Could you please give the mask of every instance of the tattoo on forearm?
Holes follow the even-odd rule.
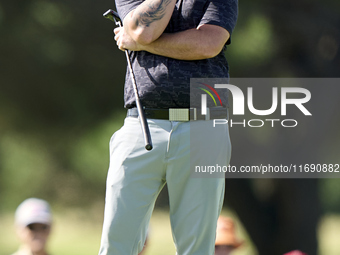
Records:
[[[159,20],[163,18],[165,14],[166,8],[171,2],[173,0],[155,0],[157,1],[152,1],[148,4],[149,10],[138,13],[137,12],[135,18],[135,22],[136,26],[140,26],[147,27],[153,22]]]

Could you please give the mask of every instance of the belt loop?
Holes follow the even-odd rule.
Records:
[[[205,120],[210,120],[210,108],[207,107],[207,111],[205,116]]]

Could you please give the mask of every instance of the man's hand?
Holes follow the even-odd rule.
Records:
[[[116,42],[119,49],[123,51],[126,50],[136,51],[140,51],[140,45],[135,41],[132,38],[125,30],[124,27],[118,27],[114,29],[114,35],[115,33],[114,39]]]

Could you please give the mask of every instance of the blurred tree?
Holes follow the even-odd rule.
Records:
[[[31,0],[17,2],[5,1],[0,3],[0,126],[0,200],[4,208],[8,207],[13,208],[26,196],[42,194],[63,203],[72,204],[84,204],[99,198],[104,200],[105,180],[108,162],[107,148],[110,135],[118,128],[115,119],[119,123],[122,119],[118,109],[122,109],[123,101],[123,86],[125,70],[125,56],[117,48],[113,42],[112,31],[114,24],[103,18],[102,13],[108,9],[109,3],[96,3],[80,1],[58,1]],[[90,148],[97,152],[99,164],[95,169],[90,163],[85,165],[77,162],[88,156],[85,151]],[[91,178],[88,171],[93,171],[102,178]],[[39,181],[42,177],[49,182],[49,185],[44,185]],[[24,195],[18,187],[29,187]],[[98,139],[98,143],[91,143],[91,139]],[[81,146],[87,146],[81,153]],[[45,171],[44,175],[40,172],[36,169]],[[100,138],[96,132],[101,132]],[[86,198],[82,195],[87,194]]]
[[[238,77],[337,77],[340,72],[340,56],[339,52],[340,38],[340,9],[339,1],[329,1],[279,0],[273,1],[240,1],[240,20],[233,36],[233,44],[227,54],[230,58],[232,75]],[[261,255],[279,254],[299,248],[310,255],[317,254],[318,250],[316,235],[318,221],[321,213],[318,184],[320,180],[312,179],[283,179],[267,180],[227,179],[226,186],[226,203],[236,210],[253,240]],[[327,137],[339,139],[338,132],[334,130],[339,128],[339,114],[334,110],[339,108],[339,104],[328,107],[330,111],[317,121],[321,123],[328,123],[316,133],[307,128],[304,136],[309,137],[311,158],[324,159],[324,154],[332,150],[330,140],[325,147],[325,134],[334,134]],[[283,139],[271,147],[272,151],[267,157],[274,157],[279,165],[283,158],[290,162],[298,160],[295,152],[299,150],[299,144],[295,141],[290,141],[294,148],[285,148],[287,136],[283,135]],[[233,135],[238,139],[233,146],[232,164],[244,162],[243,155],[251,159],[261,156],[253,151],[249,151],[247,136],[238,133]],[[325,97],[324,101],[338,102],[336,96],[332,98]],[[262,191],[262,196],[257,193],[260,186]],[[270,146],[259,142],[257,146]],[[339,153],[339,145],[335,150]],[[334,182],[339,183],[339,179]]]

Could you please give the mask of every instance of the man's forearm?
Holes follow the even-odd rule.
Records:
[[[140,45],[140,50],[144,50],[154,54],[160,55],[181,60],[197,60],[211,58],[220,53],[229,36],[228,31],[220,27],[212,25],[203,25],[202,27],[195,29],[191,29],[176,33],[164,33],[156,40],[146,45]]]
[[[124,19],[123,23],[127,33],[137,42],[141,44],[148,44],[152,42],[158,38],[164,31],[169,22],[173,12],[176,0],[146,0],[141,4],[134,10],[129,13]]]

